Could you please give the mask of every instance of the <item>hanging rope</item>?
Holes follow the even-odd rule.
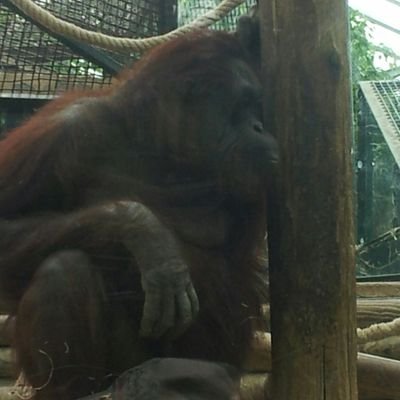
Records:
[[[124,52],[143,52],[161,43],[176,37],[184,35],[192,31],[207,27],[218,21],[232,10],[244,2],[246,0],[224,0],[214,9],[199,17],[189,24],[178,28],[165,34],[146,38],[142,38],[136,39],[115,37],[81,28],[69,22],[62,20],[36,4],[31,0],[11,0],[11,2],[25,14],[41,25],[53,32],[63,36],[83,42],[109,50]]]

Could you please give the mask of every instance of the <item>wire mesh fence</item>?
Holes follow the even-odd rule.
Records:
[[[94,88],[107,85],[111,82],[113,74],[136,58],[137,54],[121,54],[107,51],[82,43],[78,43],[53,34],[26,17],[7,0],[2,0],[0,7],[0,98],[25,98],[46,99],[66,90],[77,88]],[[221,0],[178,0],[138,0],[34,0],[41,6],[55,15],[86,29],[120,37],[147,37],[159,34],[173,29],[178,25],[186,24],[215,7]],[[238,17],[248,11],[254,0],[250,0],[231,12],[212,28],[216,29],[233,30]]]
[[[178,25],[181,26],[191,22],[198,17],[215,8],[220,2],[220,0],[180,0],[178,3]],[[234,9],[218,22],[211,27],[212,29],[225,30],[230,31],[235,29],[238,19],[242,15],[248,12],[251,7],[256,3],[256,0],[248,0]]]
[[[3,0],[0,7],[0,97],[33,97],[53,96],[57,93],[76,87],[91,88],[111,83],[111,75],[132,59],[135,55],[118,54],[71,41],[48,32],[20,13],[10,2]],[[164,9],[169,1],[153,0],[103,0],[59,0],[43,1],[37,0],[37,3],[55,15],[86,29],[122,37],[145,37],[155,35],[167,30],[168,24],[173,28],[172,18],[168,19]]]
[[[29,21],[12,12],[4,6],[0,7],[0,92],[2,97],[33,96],[45,97],[50,96],[58,92],[78,86],[93,87],[97,85],[102,85],[110,80],[110,76],[103,73],[102,69],[89,62],[74,52],[58,40],[41,30]]]

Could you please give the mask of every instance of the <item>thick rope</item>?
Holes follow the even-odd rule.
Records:
[[[192,31],[207,27],[218,21],[232,10],[244,2],[246,0],[224,0],[214,9],[199,17],[189,24],[162,35],[155,36],[148,38],[140,38],[136,39],[115,37],[92,31],[81,28],[71,23],[56,17],[46,10],[36,4],[31,0],[11,0],[11,2],[25,14],[44,27],[57,34],[109,50],[124,52],[143,52],[161,43],[176,37],[184,35]]]
[[[357,332],[358,340],[358,344],[361,345],[374,341],[376,341],[392,336],[400,336],[400,318],[397,318],[392,321],[387,323],[374,324],[364,329],[357,328]]]

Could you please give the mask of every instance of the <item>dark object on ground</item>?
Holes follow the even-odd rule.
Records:
[[[110,390],[105,392],[86,397],[80,400],[234,400],[239,399],[239,387],[240,375],[232,366],[194,360],[166,358],[168,359],[153,359],[126,372],[118,378]]]

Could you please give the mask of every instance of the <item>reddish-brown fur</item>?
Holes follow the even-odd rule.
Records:
[[[229,34],[200,32],[159,47],[123,74],[119,83],[104,91],[67,94],[50,103],[25,124],[11,132],[0,144],[0,281],[1,297],[11,313],[16,315],[16,348],[19,363],[30,383],[39,389],[36,398],[68,400],[106,386],[110,377],[152,356],[174,356],[206,359],[241,364],[248,345],[252,319],[257,319],[264,289],[262,280],[265,225],[264,204],[269,161],[274,159],[274,142],[260,131],[255,110],[242,117],[242,88],[257,86],[256,68],[239,39]],[[140,280],[149,270],[172,288],[177,288],[176,282],[186,282],[188,270],[200,303],[199,314],[184,333],[170,329],[144,337],[138,334],[145,294]],[[171,269],[171,278],[157,272],[158,262]]]

